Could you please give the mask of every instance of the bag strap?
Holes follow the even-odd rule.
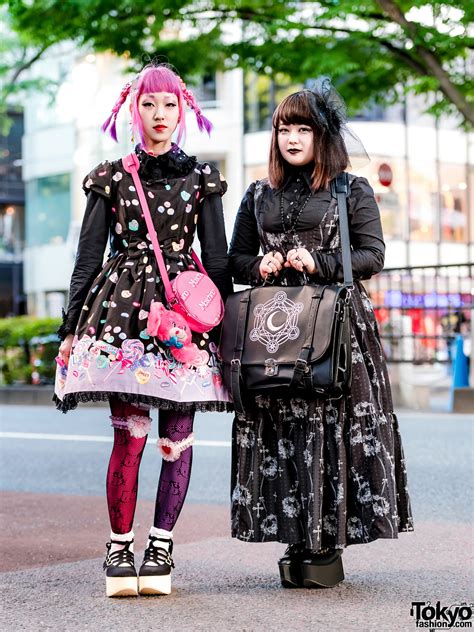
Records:
[[[166,298],[170,307],[177,302],[176,297],[171,285],[155,228],[151,216],[148,204],[138,172],[140,164],[136,153],[133,152],[122,158],[122,163],[125,171],[131,174],[144,216],[151,241],[165,289]],[[204,267],[195,252],[191,249],[191,255],[199,270],[204,274],[206,274]]]
[[[244,345],[244,341],[250,298],[251,289],[243,290],[239,305],[239,312],[237,320],[233,359],[231,361],[231,388],[235,409],[237,413],[244,414],[244,409],[241,392],[241,363]]]
[[[343,269],[344,279],[343,283],[346,288],[353,289],[353,278],[351,256],[350,240],[347,207],[347,202],[350,192],[349,178],[347,172],[342,172],[335,177],[331,182],[331,194],[337,199],[337,203],[339,215],[339,222],[341,241]]]
[[[317,316],[321,302],[321,298],[324,291],[324,286],[313,286],[313,295],[311,298],[311,303],[304,340],[298,357],[295,363],[294,373],[290,385],[290,389],[295,388],[299,385],[307,372],[310,356],[312,349],[314,330],[317,320]]]

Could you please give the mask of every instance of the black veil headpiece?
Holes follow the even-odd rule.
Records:
[[[348,166],[354,169],[359,169],[369,163],[370,159],[366,151],[362,142],[358,137],[347,125],[347,110],[344,102],[341,96],[333,86],[329,78],[323,77],[314,82],[313,86],[305,91],[311,94],[309,101],[311,105],[311,112],[317,127],[324,128],[329,135],[334,137],[341,136],[346,148],[350,163]]]

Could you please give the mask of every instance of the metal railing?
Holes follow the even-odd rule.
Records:
[[[451,362],[453,358],[453,343],[458,333],[468,338],[472,325],[471,319],[474,308],[474,264],[458,264],[408,267],[388,269],[364,283],[373,303],[384,348],[388,361],[396,363],[430,364]]]

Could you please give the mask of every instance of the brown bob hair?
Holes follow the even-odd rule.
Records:
[[[349,161],[347,150],[341,134],[342,121],[338,112],[329,107],[323,96],[310,90],[303,90],[287,96],[277,107],[272,117],[272,133],[268,172],[270,185],[275,189],[280,189],[284,184],[289,166],[282,156],[278,146],[278,129],[281,124],[306,124],[313,130],[314,138],[314,169],[312,175],[312,189],[317,190],[325,188],[331,179],[347,168]]]

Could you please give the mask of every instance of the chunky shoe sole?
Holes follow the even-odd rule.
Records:
[[[157,575],[143,576],[139,576],[138,581],[138,590],[141,595],[167,595],[171,593],[171,574],[161,576]]]
[[[301,569],[301,565],[298,563],[294,564],[278,564],[280,573],[281,583],[284,588],[297,588],[302,587],[303,583]]]
[[[137,576],[133,577],[106,577],[106,597],[119,597],[138,596],[138,591]]]
[[[307,588],[321,587],[324,588],[333,588],[344,580],[344,574],[343,565],[341,557],[338,557],[337,559],[327,564],[322,563],[314,564],[302,564],[302,574],[303,586]]]

